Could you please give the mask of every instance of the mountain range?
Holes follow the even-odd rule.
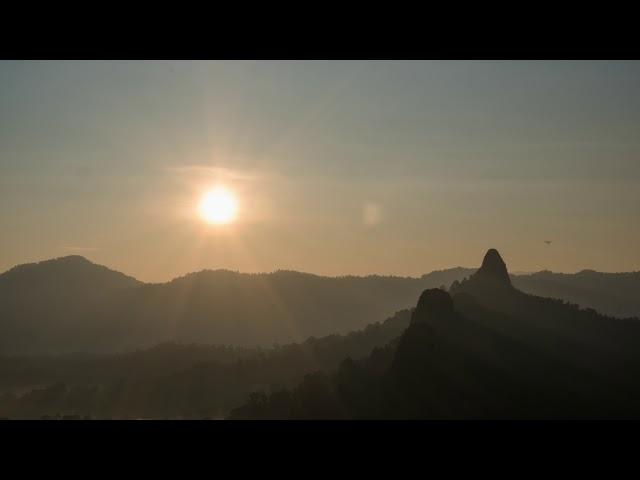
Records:
[[[31,354],[85,352],[113,352],[147,348],[167,341],[245,346],[298,342],[310,337],[346,333],[384,319],[411,305],[424,289],[447,286],[471,276],[477,269],[458,267],[429,273],[418,278],[385,276],[354,277],[327,277],[291,271],[251,274],[220,270],[206,270],[189,274],[165,283],[144,283],[79,256],[69,256],[32,264],[20,265],[0,274],[0,354]],[[527,293],[560,299],[613,316],[640,316],[640,272],[624,273],[600,273],[587,270],[573,274],[561,274],[549,272],[509,276],[513,285]]]
[[[126,352],[41,355],[0,355],[0,417],[19,418],[77,417],[86,415],[96,418],[206,418],[261,419],[384,418],[457,419],[640,418],[640,360],[636,352],[640,341],[639,318],[614,318],[560,299],[534,295],[520,291],[497,250],[488,250],[480,268],[445,287],[424,289],[410,304],[383,322],[374,322],[343,335],[333,334],[266,348],[171,342]],[[100,267],[104,295],[96,295],[85,276],[96,266],[75,257],[75,281],[59,284],[59,289],[88,289],[84,296],[93,309],[150,286]],[[40,274],[39,298],[60,298],[46,274]],[[58,278],[56,261],[44,264],[48,275]],[[246,275],[222,272],[237,282]],[[277,278],[277,273],[257,277]]]

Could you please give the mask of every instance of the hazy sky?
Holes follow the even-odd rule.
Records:
[[[330,275],[379,273],[416,276],[441,267],[478,266],[487,248],[496,247],[512,270],[576,271],[586,268],[608,271],[640,270],[640,62],[4,62],[0,65],[0,272],[20,263],[77,253],[146,281],[160,281],[203,268],[261,271],[292,269]],[[237,222],[224,226],[206,225],[197,214],[198,201],[206,189],[220,183],[236,193],[239,205]]]

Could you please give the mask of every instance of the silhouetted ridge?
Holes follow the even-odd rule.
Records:
[[[637,318],[618,319],[604,316],[591,309],[583,310],[564,301],[527,294],[512,286],[505,264],[496,250],[491,249],[486,254],[481,268],[468,279],[452,284],[451,289],[426,289],[420,296],[408,327],[398,339],[389,343],[385,349],[376,348],[367,358],[343,361],[333,375],[320,374],[307,375],[301,383],[291,390],[251,396],[246,404],[232,411],[228,418],[242,419],[304,418],[313,419],[334,418],[437,419],[640,419],[640,358],[637,353],[640,342],[640,323]]]
[[[59,257],[38,262],[28,263],[18,265],[8,270],[0,275],[4,276],[20,274],[24,272],[28,272],[45,269],[58,268],[65,268],[84,267],[88,265],[94,265],[89,260],[82,256],[78,255],[68,255],[70,256]]]
[[[204,270],[162,283],[144,283],[76,255],[17,266],[0,274],[0,353],[26,354],[75,352],[109,352],[149,347],[166,341],[220,343],[248,346],[295,342],[311,336],[322,336],[354,330],[412,304],[425,289],[450,285],[448,291],[455,300],[456,293],[465,291],[489,308],[495,309],[501,302],[509,302],[509,308],[515,308],[513,296],[525,293],[560,299],[618,317],[640,316],[640,272],[606,273],[587,271],[571,274],[545,272],[523,275],[508,275],[499,254],[490,249],[480,269],[457,268],[432,272],[419,278],[371,275],[364,277],[345,276],[331,277],[284,270],[270,273],[244,273],[227,270]]]
[[[419,298],[418,303],[412,315],[411,324],[430,323],[434,320],[449,318],[454,314],[453,301],[451,297],[446,291],[439,289],[428,289],[423,292]]]
[[[481,267],[473,277],[490,278],[504,284],[511,285],[511,283],[505,262],[503,260],[497,250],[492,248],[488,250],[484,257]]]

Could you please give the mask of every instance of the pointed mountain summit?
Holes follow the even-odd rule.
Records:
[[[459,282],[455,281],[451,284],[449,291],[453,298],[458,293],[464,292],[469,293],[479,299],[493,299],[495,294],[511,296],[516,291],[511,282],[506,265],[497,250],[492,248],[488,250],[484,257],[481,267],[473,274],[469,277]]]
[[[505,263],[497,250],[492,248],[488,250],[484,257],[481,267],[472,277],[487,279],[491,279],[502,284],[511,285],[511,281]]]

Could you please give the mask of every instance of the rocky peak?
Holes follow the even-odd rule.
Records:
[[[492,248],[488,250],[484,257],[481,267],[474,276],[478,277],[496,280],[504,284],[511,285],[511,283],[505,262],[503,260],[497,250]]]
[[[423,292],[420,297],[417,305],[412,315],[411,323],[429,323],[435,320],[450,318],[454,313],[453,302],[451,296],[445,290],[437,289],[428,289]]]

